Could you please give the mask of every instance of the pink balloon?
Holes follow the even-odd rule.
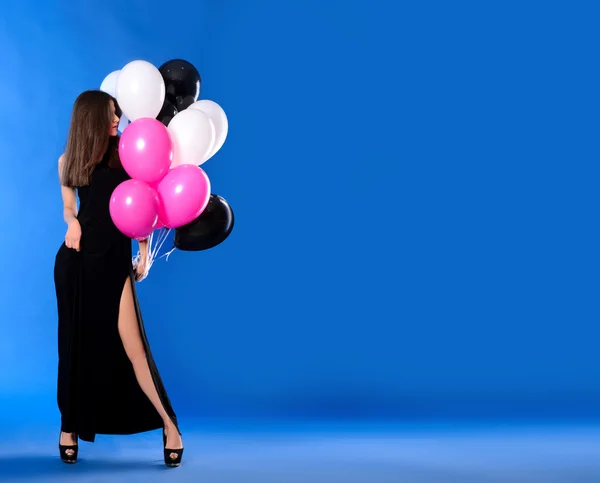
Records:
[[[124,234],[133,239],[143,239],[149,236],[156,227],[158,220],[158,209],[159,205],[158,194],[146,183],[142,181],[133,179],[122,182],[114,191],[110,200],[110,214],[113,221],[117,228]]]
[[[172,162],[173,150],[171,139],[167,129],[159,120],[148,118],[140,118],[128,125],[121,136],[119,144],[119,155],[124,169],[132,178],[151,183],[158,183],[167,173]]]
[[[160,183],[158,189],[159,203],[159,218],[167,228],[177,228],[189,223],[197,218],[206,207],[210,198],[210,181],[206,173],[197,166],[189,164],[178,166],[170,170]]]

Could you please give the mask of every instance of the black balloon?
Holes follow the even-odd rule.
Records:
[[[190,63],[181,59],[173,59],[163,64],[159,69],[165,83],[166,91],[166,99],[174,105],[178,111],[182,111],[198,100],[200,92],[201,78],[197,69]]]
[[[230,234],[234,225],[234,217],[233,212],[226,200],[216,194],[211,194],[208,205],[198,218],[189,224],[176,229],[174,239],[175,247],[183,251],[199,251],[208,249],[216,246],[223,242]]]
[[[178,112],[177,108],[172,104],[169,100],[165,99],[163,106],[159,114],[156,119],[163,123],[167,127],[172,119]]]

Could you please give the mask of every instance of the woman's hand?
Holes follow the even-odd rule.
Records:
[[[140,257],[140,259],[137,264],[136,269],[136,275],[135,280],[139,282],[140,281],[144,279],[146,274],[145,275],[147,265],[147,261],[144,257]]]
[[[69,222],[67,232],[65,236],[65,243],[68,248],[73,249],[79,252],[80,250],[80,245],[81,237],[82,233],[81,228],[79,221],[75,218]]]
[[[142,281],[147,275],[146,271],[147,271],[149,255],[148,250],[148,239],[139,241],[139,247],[140,251],[139,255],[139,260],[136,267],[136,281]]]

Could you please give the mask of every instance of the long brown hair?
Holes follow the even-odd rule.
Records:
[[[95,166],[107,155],[110,167],[117,167],[121,166],[118,154],[118,144],[119,138],[110,135],[110,128],[113,122],[113,115],[110,103],[111,99],[115,107],[115,114],[120,118],[121,112],[116,100],[108,94],[99,90],[88,90],[79,95],[74,104],[61,174],[61,182],[63,186],[72,187],[78,187],[88,185]]]

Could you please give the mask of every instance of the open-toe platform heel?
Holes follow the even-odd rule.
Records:
[[[170,449],[166,448],[166,443],[167,439],[164,429],[163,432],[163,439],[164,457],[164,461],[167,467],[176,467],[180,466],[182,459],[184,448],[178,449]],[[174,459],[172,456],[174,453],[176,456]]]
[[[78,455],[78,445],[61,445],[59,440],[59,448],[61,460],[65,463],[72,464],[76,463]],[[70,450],[73,450],[73,455],[66,452]]]

